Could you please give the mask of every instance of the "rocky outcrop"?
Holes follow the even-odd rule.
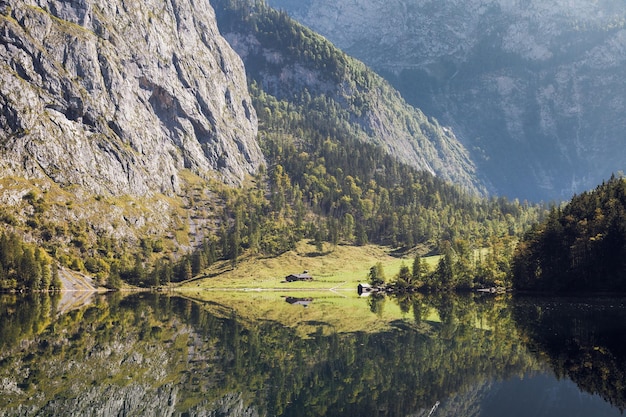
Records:
[[[49,177],[61,185],[80,185],[97,194],[126,194],[143,195],[155,192],[171,193],[179,190],[179,171],[188,169],[204,177],[216,176],[228,183],[237,184],[249,173],[253,173],[264,160],[256,140],[257,118],[248,95],[245,74],[241,60],[218,32],[213,11],[207,1],[183,0],[129,2],[120,0],[78,0],[70,2],[51,0],[26,0],[18,2],[0,1],[0,169],[3,174],[31,178]]]
[[[320,0],[297,2],[289,0],[268,0],[271,5],[288,11],[291,15],[328,38],[341,48],[376,69],[394,83],[409,102],[453,128],[457,135],[472,153],[472,158],[500,194],[535,199],[569,199],[572,193],[592,188],[626,165],[623,133],[626,127],[626,80],[622,75],[626,59],[626,4],[619,0],[605,0],[596,2],[483,0],[408,1],[358,0],[347,2]]]

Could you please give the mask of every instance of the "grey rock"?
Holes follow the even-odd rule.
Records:
[[[50,178],[62,185],[79,185],[98,194],[124,194],[143,195],[159,192],[170,194],[179,191],[179,172],[186,168],[203,177],[216,177],[230,184],[239,184],[247,174],[253,174],[264,160],[257,142],[257,118],[249,96],[243,63],[218,32],[213,10],[207,1],[185,0],[128,2],[120,0],[79,0],[70,2],[58,0],[26,0],[0,6],[0,145],[0,169],[4,174],[34,178]]]

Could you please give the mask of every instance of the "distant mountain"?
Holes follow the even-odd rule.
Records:
[[[185,0],[132,2],[101,0],[73,2],[50,0],[27,0],[16,2],[0,1],[0,168],[3,177],[49,178],[61,186],[80,186],[98,195],[145,195],[156,191],[170,194],[180,191],[180,170],[187,169],[203,177],[217,177],[230,184],[240,184],[246,174],[255,172],[264,159],[257,142],[257,119],[249,96],[242,62],[218,32],[213,9],[207,4]]]
[[[474,0],[408,1],[358,0],[347,2],[324,0],[268,0],[270,5],[285,10],[299,21],[325,36],[343,50],[368,64],[392,82],[409,102],[453,128],[454,132],[470,151],[472,158],[501,195],[534,199],[569,199],[573,193],[589,189],[626,165],[626,79],[623,74],[626,63],[626,3],[620,0],[545,2],[541,1],[513,2],[506,0]]]
[[[332,124],[345,126],[349,136],[377,145],[402,162],[479,194],[485,194],[489,188],[473,163],[467,150],[456,137],[454,131],[406,102],[390,84],[359,61],[348,56],[322,37],[283,14],[270,9],[261,2],[222,0],[212,0],[221,32],[243,59],[249,77],[266,93],[299,106],[304,106],[302,111],[314,113],[320,109],[320,102],[326,108],[332,108],[332,115],[319,124],[320,129],[329,129]]]

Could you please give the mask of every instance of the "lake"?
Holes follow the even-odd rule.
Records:
[[[626,404],[626,298],[541,298],[483,295],[416,295],[397,298],[357,297],[356,291],[276,292],[195,291],[177,294],[150,293],[95,295],[67,295],[0,296],[0,416],[10,416],[266,416],[620,416]]]

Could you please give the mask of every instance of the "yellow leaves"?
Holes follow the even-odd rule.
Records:
[[[596,234],[596,235],[589,238],[589,241],[593,242],[600,241],[603,239],[604,235],[601,233]]]

